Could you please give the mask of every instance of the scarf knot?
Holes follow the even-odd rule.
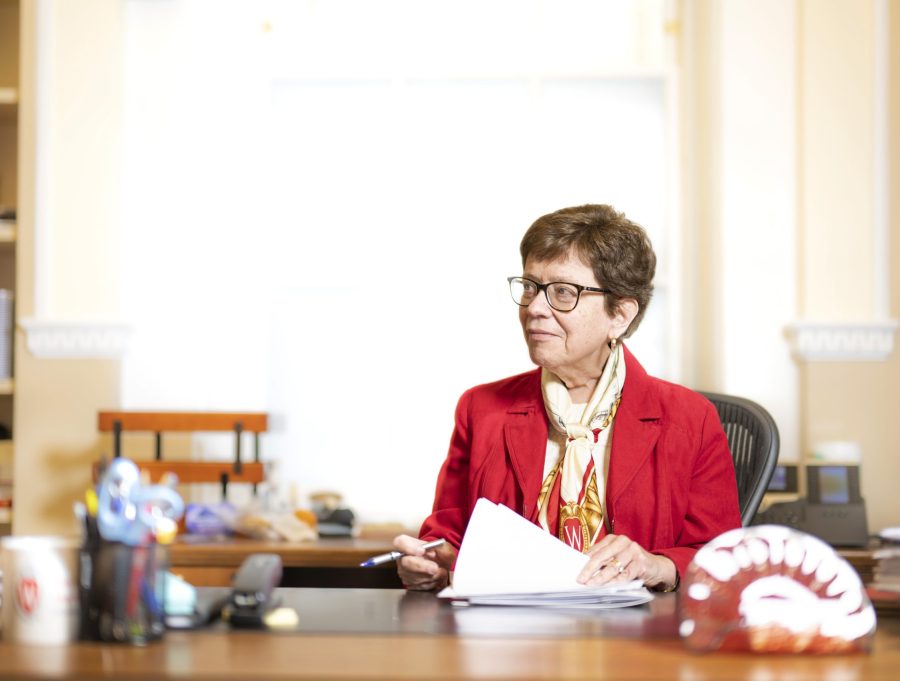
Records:
[[[590,429],[580,424],[566,424],[566,431],[569,442],[580,439],[590,440],[589,436],[593,434],[593,445],[598,442],[599,435],[602,431],[602,428],[598,428]]]

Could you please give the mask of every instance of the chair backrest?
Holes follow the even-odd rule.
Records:
[[[716,407],[733,457],[737,482],[742,525],[746,527],[751,523],[771,480],[777,461],[780,443],[778,429],[771,415],[757,403],[744,398],[708,392],[701,392]]]
[[[175,473],[181,483],[221,482],[224,496],[230,482],[250,483],[254,485],[264,481],[265,470],[259,456],[259,435],[268,430],[268,417],[266,413],[252,412],[142,412],[123,411],[99,411],[98,416],[98,431],[113,433],[114,457],[121,456],[123,434],[129,432],[154,432],[156,437],[155,460],[135,460],[138,467],[149,474],[152,481],[157,482],[167,473]],[[162,454],[162,437],[164,432],[230,432],[235,433],[235,453],[232,461],[180,461],[168,459],[164,460]],[[253,461],[243,461],[241,457],[241,441],[243,433],[253,433],[254,451]]]

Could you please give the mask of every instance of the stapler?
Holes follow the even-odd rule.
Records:
[[[243,628],[263,628],[265,615],[278,606],[280,601],[274,594],[282,579],[282,560],[277,554],[260,554],[249,555],[241,565],[233,580],[231,593],[222,609],[222,618],[232,626]]]

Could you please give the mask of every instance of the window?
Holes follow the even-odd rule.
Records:
[[[125,364],[123,394],[126,408],[265,409],[274,415],[263,451],[278,457],[277,475],[305,492],[321,488],[339,489],[364,518],[417,521],[430,507],[435,474],[446,452],[456,399],[466,387],[531,369],[505,278],[521,271],[517,242],[536,217],[564,206],[590,202],[609,202],[649,229],[660,260],[657,294],[631,346],[650,373],[677,378],[671,321],[677,298],[670,264],[673,258],[671,79],[661,60],[662,2],[271,3],[261,8],[194,1],[181,3],[129,3],[127,13],[127,299],[136,333]],[[214,36],[205,14],[218,15]]]

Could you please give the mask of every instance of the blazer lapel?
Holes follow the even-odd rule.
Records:
[[[625,387],[614,425],[606,494],[608,508],[614,509],[619,496],[623,493],[653,452],[659,433],[658,421],[661,415],[661,408],[654,384],[649,380],[645,371],[625,347],[626,367]]]

